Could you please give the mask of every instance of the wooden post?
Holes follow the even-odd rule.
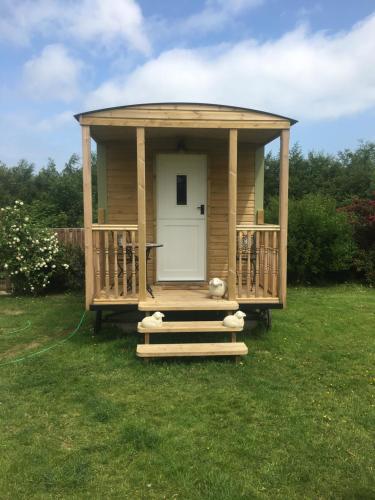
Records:
[[[279,222],[280,226],[279,247],[279,298],[282,304],[286,307],[287,279],[287,236],[288,214],[288,191],[289,169],[289,129],[285,129],[281,131],[280,140],[280,166],[279,189]]]
[[[264,211],[263,209],[259,209],[258,211],[257,209],[257,218],[256,223],[259,225],[263,225],[264,223]]]
[[[105,224],[105,209],[100,207],[98,209],[98,223],[101,224]]]
[[[146,298],[146,216],[145,175],[145,129],[141,127],[136,128],[137,146],[137,180],[138,202],[138,248],[139,256],[138,254],[139,272],[139,301],[144,301]]]
[[[231,129],[229,132],[229,153],[228,186],[228,300],[236,300],[236,222],[237,200],[237,138],[238,134],[236,129]]]
[[[85,244],[85,298],[86,310],[88,310],[92,302],[94,293],[94,277],[93,254],[92,216],[92,192],[91,169],[91,155],[90,132],[90,127],[86,125],[82,125],[82,159],[83,181],[83,194],[84,216]]]

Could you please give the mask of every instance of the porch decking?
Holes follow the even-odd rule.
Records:
[[[258,297],[237,297],[235,301],[224,299],[214,299],[210,297],[206,288],[189,289],[179,288],[166,288],[157,285],[152,288],[155,299],[148,295],[145,301],[139,301],[137,296],[129,296],[125,298],[112,296],[94,299],[93,305],[111,305],[115,306],[128,305],[138,305],[139,311],[216,311],[234,311],[239,309],[242,304],[246,305],[251,304],[280,304],[279,298],[270,295]]]
[[[165,289],[160,286],[154,286],[153,291],[155,298],[148,296],[145,301],[139,301],[138,309],[142,311],[177,311],[189,311],[193,310],[198,311],[233,311],[238,309],[239,305],[237,301],[232,301],[224,299],[217,300],[210,297],[207,290],[203,289]]]

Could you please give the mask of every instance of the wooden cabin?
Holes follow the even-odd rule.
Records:
[[[235,311],[241,308],[283,308],[286,303],[288,178],[289,131],[295,120],[270,113],[232,106],[182,103],[132,105],[92,111],[75,115],[82,128],[86,286],[86,308],[97,311],[98,318],[104,309],[115,310],[137,308],[147,314],[159,311],[197,311]],[[264,182],[264,146],[280,137],[279,225],[267,224],[264,220],[263,204]],[[92,219],[91,138],[97,144],[97,174],[98,206],[97,218]],[[227,293],[224,298],[215,299],[208,296],[208,281],[216,276],[227,282]],[[190,325],[191,330],[204,331],[204,325]]]

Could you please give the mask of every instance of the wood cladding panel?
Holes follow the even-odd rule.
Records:
[[[288,121],[275,115],[271,115],[264,113],[252,111],[229,109],[193,109],[185,107],[161,109],[149,108],[144,107],[138,109],[132,108],[114,109],[110,109],[99,111],[94,111],[83,117],[100,118],[129,119],[181,120],[190,120],[239,121],[258,121],[265,122],[265,126],[269,121]]]
[[[228,271],[227,261],[228,239],[228,145],[224,142],[218,146],[217,141],[206,140],[203,145],[199,141],[199,148],[189,141],[189,152],[206,153],[208,166],[207,229],[207,279],[217,276],[226,279]],[[137,194],[136,149],[135,142],[107,142],[107,154],[108,224],[137,224]],[[255,220],[254,210],[255,202],[255,152],[250,145],[240,145],[238,155],[238,179],[237,224],[253,224]],[[175,152],[175,141],[147,141],[146,133],[146,225],[147,241],[155,241],[156,219],[154,193],[154,163],[155,155],[159,152]],[[147,265],[147,275],[150,282],[154,281],[155,273],[155,252]]]

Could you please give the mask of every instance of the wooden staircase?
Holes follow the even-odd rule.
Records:
[[[242,342],[236,342],[236,333],[241,332],[244,328],[229,328],[224,326],[221,321],[179,321],[177,322],[163,322],[161,327],[149,328],[144,328],[139,322],[137,330],[140,334],[144,334],[145,343],[137,345],[137,356],[144,358],[178,357],[207,356],[232,356],[239,357],[248,353],[247,346]],[[179,334],[200,333],[223,333],[223,332],[231,334],[231,342],[188,343],[170,344],[166,343],[150,344],[150,334],[162,334],[175,333]]]

